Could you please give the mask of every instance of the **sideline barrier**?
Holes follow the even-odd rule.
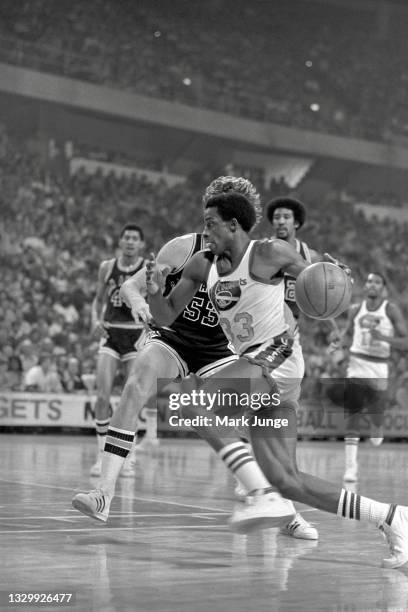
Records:
[[[13,392],[0,394],[0,428],[32,427],[61,428],[83,428],[94,429],[94,396],[85,394],[58,394],[24,393]],[[319,437],[343,437],[343,425],[344,421],[342,411],[312,402],[302,402],[298,417],[298,436]],[[396,438],[408,438],[408,412],[396,407],[385,412],[384,423],[384,431],[385,437]],[[159,400],[158,431],[178,433],[191,431],[189,427],[182,426],[172,427],[169,423],[169,417],[175,414],[168,409],[166,399],[162,396]],[[361,416],[361,434],[369,435],[369,423],[368,418]],[[119,396],[112,396],[111,404],[113,411],[119,403]],[[143,411],[139,428],[143,430]]]

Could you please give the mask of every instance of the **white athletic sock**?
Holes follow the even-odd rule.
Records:
[[[101,488],[113,495],[116,483],[124,461],[130,451],[131,451],[135,436],[134,432],[117,428],[110,426],[106,438],[106,442],[102,460]]]
[[[103,452],[106,440],[107,431],[109,427],[110,419],[98,420],[97,418],[95,421],[95,426],[97,437],[97,443],[99,452]]]
[[[153,408],[145,408],[146,426],[146,431],[145,438],[151,440],[157,440],[157,409]]]
[[[364,497],[353,492],[347,490],[343,488],[340,495],[337,513],[337,515],[347,518],[366,521],[379,526],[386,520],[389,513],[393,506],[389,504],[378,502],[369,498]]]
[[[355,467],[357,464],[357,458],[358,450],[359,438],[345,438],[345,462],[346,468]]]
[[[258,489],[270,489],[270,484],[266,478],[244,443],[240,442],[234,442],[223,447],[218,453],[219,456],[228,468],[248,493]]]

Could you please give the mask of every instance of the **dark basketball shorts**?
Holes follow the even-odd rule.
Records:
[[[143,346],[145,339],[145,334],[143,329],[125,328],[121,328],[109,327],[107,330],[108,336],[100,340],[99,354],[107,354],[114,358],[124,362],[135,358],[138,350]]]
[[[147,335],[146,344],[154,343],[159,345],[166,349],[178,364],[180,378],[185,378],[188,374],[193,373],[203,377],[207,377],[237,360],[240,357],[230,349],[225,342],[221,345],[206,346],[202,344],[194,343],[193,337],[189,340],[180,336],[169,329],[160,328],[151,330]]]

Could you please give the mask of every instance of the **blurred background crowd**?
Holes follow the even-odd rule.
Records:
[[[229,114],[329,133],[379,140],[408,137],[408,111],[405,104],[408,85],[408,43],[406,35],[408,19],[405,13],[385,15],[379,21],[374,11],[356,10],[352,3],[344,3],[341,8],[332,3],[295,1],[262,4],[236,0],[200,2],[162,0],[158,3],[147,0],[95,0],[85,4],[79,0],[38,0],[34,3],[25,2],[23,12],[14,0],[2,0],[0,13],[0,61],[72,77],[157,98],[218,110]]]
[[[34,2],[3,0],[0,7],[0,62],[69,77],[115,89],[217,111],[244,118],[330,134],[408,145],[408,65],[407,12],[384,13],[380,19],[375,11],[354,10],[352,6],[299,1],[273,3],[263,12],[261,3],[229,0],[200,3],[187,0],[151,2],[147,0],[94,0],[86,4],[77,0],[38,0]],[[206,185],[220,174],[245,175],[258,187],[264,204],[271,198],[291,192],[302,199],[302,190],[293,192],[283,177],[267,181],[260,168],[203,166],[175,185],[139,173],[87,172],[84,166],[71,173],[68,165],[48,163],[29,142],[17,137],[6,125],[0,125],[0,273],[3,280],[0,290],[0,389],[5,390],[40,390],[46,392],[84,392],[86,376],[94,373],[98,345],[91,333],[91,308],[100,260],[114,256],[121,225],[132,220],[144,228],[147,253],[178,234],[201,229],[201,196]],[[408,288],[405,281],[408,264],[408,224],[391,218],[367,217],[354,204],[361,199],[375,205],[404,206],[400,194],[374,190],[363,194],[332,188],[315,201],[306,198],[307,222],[300,235],[314,250],[331,253],[351,266],[355,279],[355,299],[362,298],[361,285],[373,262],[381,262],[382,272],[387,276],[390,294],[408,316]],[[319,380],[341,374],[345,356],[342,352],[327,353],[329,325],[310,320],[301,328],[307,367],[304,395],[319,393]],[[398,352],[394,357],[391,402],[404,404],[408,398],[407,359]],[[137,163],[116,151],[75,149],[69,154],[116,163]],[[267,236],[271,231],[264,219],[255,231],[255,236]],[[162,171],[159,158],[148,169]]]
[[[80,169],[76,174],[53,173],[42,165],[39,157],[11,139],[3,127],[0,161],[1,208],[0,233],[0,272],[3,279],[0,304],[0,385],[3,390],[40,389],[44,391],[84,391],[82,375],[94,372],[98,344],[91,334],[91,304],[95,294],[99,262],[116,254],[120,228],[126,221],[135,221],[145,229],[147,250],[157,250],[164,242],[178,234],[201,229],[201,196],[207,183],[226,169],[215,169],[212,175],[206,170],[173,187],[168,187],[164,180],[153,184],[143,176],[122,177],[98,172],[91,175]],[[319,252],[330,252],[351,266],[356,280],[355,297],[360,298],[362,283],[377,255],[389,280],[392,296],[399,300],[407,315],[408,291],[405,280],[408,263],[408,224],[388,220],[368,219],[354,208],[352,197],[333,191],[323,201],[307,202],[307,221],[299,236]],[[328,324],[308,320],[302,331],[309,378],[339,376],[345,358],[342,354],[327,355],[329,328]],[[291,192],[283,181],[272,181],[268,188],[261,189],[263,204],[273,197]],[[255,230],[256,237],[271,234],[265,218]],[[399,355],[394,374],[406,371],[406,359]]]

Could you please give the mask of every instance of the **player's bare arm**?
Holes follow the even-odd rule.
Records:
[[[278,239],[267,239],[256,242],[251,271],[255,276],[267,282],[280,271],[286,272],[292,276],[297,277],[301,271],[310,265],[290,244],[285,241]]]
[[[194,255],[184,269],[180,280],[168,296],[165,298],[162,291],[162,275],[156,261],[150,257],[146,266],[146,283],[149,296],[149,305],[153,318],[158,325],[170,325],[177,317],[191,300],[202,283],[206,281],[210,266],[210,262],[206,258],[204,252],[199,252]]]
[[[157,256],[156,261],[162,275],[163,284],[168,274],[176,272],[184,266],[190,254],[192,245],[195,241],[195,234],[190,233],[173,239],[166,243],[160,250]],[[134,274],[131,278],[124,282],[120,290],[120,295],[131,310],[133,316],[136,321],[140,319],[144,322],[148,322],[152,318],[148,304],[146,300],[147,295],[146,278],[146,266]]]
[[[354,320],[360,308],[361,304],[352,304],[348,310],[348,314],[346,324],[343,330],[338,330],[332,331],[330,335],[329,334],[330,349],[334,350],[338,348],[347,348],[351,345],[353,334],[354,324]]]
[[[394,327],[394,336],[392,337],[384,335],[374,328],[371,331],[371,337],[375,340],[380,340],[388,343],[391,347],[402,350],[408,350],[408,329],[403,315],[398,305],[389,301],[386,307],[386,312]]]
[[[112,265],[112,260],[103,260],[99,267],[96,294],[92,304],[91,327],[91,333],[101,336],[106,336],[107,333],[103,326],[102,318],[103,316],[103,311],[107,290],[106,280],[108,273],[108,271]]]

